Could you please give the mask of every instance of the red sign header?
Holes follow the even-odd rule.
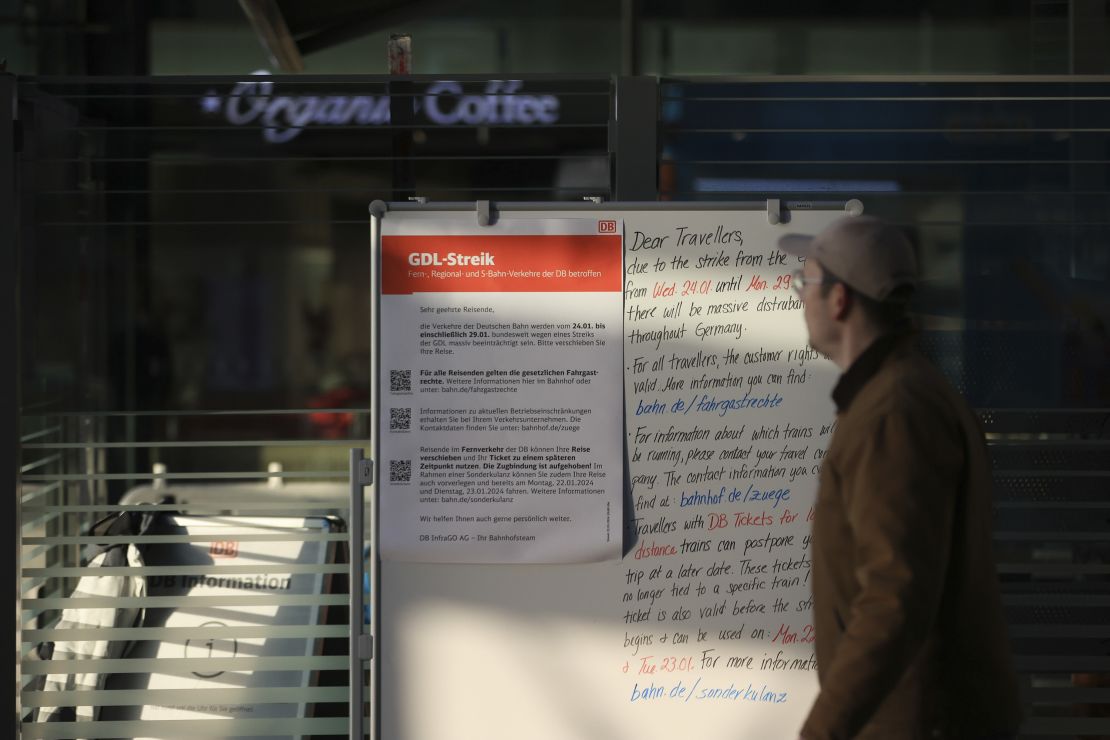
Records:
[[[584,235],[523,235],[494,234],[490,235],[430,236],[382,236],[382,293],[392,295],[426,292],[606,292],[622,290],[622,240],[618,234]]]

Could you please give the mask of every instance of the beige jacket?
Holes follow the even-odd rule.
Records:
[[[965,402],[903,334],[877,340],[844,375],[833,394],[838,406],[837,425],[822,467],[813,528],[813,589],[817,663],[821,691],[801,731],[805,740],[911,740],[916,738],[974,740],[992,733],[1015,731],[1020,721],[1020,702],[1008,645],[992,549],[991,470],[980,426]]]

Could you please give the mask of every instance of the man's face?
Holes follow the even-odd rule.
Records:
[[[816,350],[825,354],[830,354],[838,335],[838,329],[831,315],[831,304],[832,290],[823,296],[823,289],[828,290],[828,286],[820,285],[825,273],[816,259],[808,259],[805,263],[802,272],[805,281],[799,292],[804,305],[803,311],[809,338],[809,344]]]

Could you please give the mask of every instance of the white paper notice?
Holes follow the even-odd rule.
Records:
[[[622,224],[606,219],[503,219],[489,228],[478,226],[473,215],[429,219],[425,213],[406,221],[404,212],[389,214],[382,222],[381,296],[380,551],[384,559],[431,562],[490,563],[585,562],[619,558],[621,548],[623,464]]]

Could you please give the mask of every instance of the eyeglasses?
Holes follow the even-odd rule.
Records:
[[[806,285],[817,285],[832,284],[840,281],[828,277],[814,278],[806,277],[801,269],[796,269],[791,274],[791,285],[796,293],[801,296]]]

